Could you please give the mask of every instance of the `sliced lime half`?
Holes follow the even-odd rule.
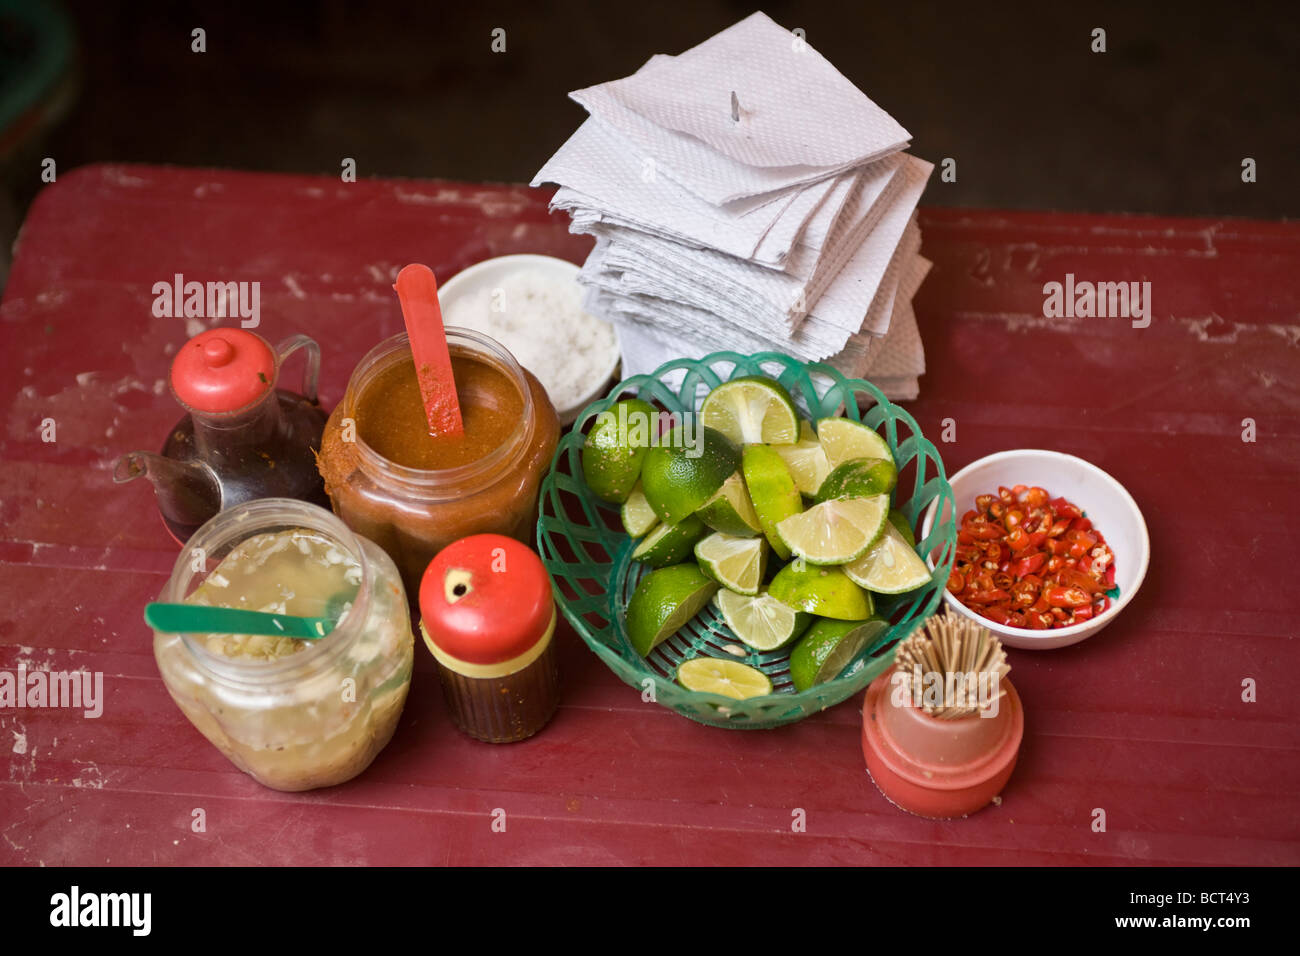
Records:
[[[809,614],[797,610],[766,593],[750,596],[734,593],[728,590],[721,590],[714,596],[714,601],[727,624],[740,640],[757,651],[772,651],[784,646],[801,634],[812,620]]]
[[[823,419],[817,423],[817,433],[832,469],[846,461],[858,458],[881,458],[894,460],[887,443],[874,429],[855,421],[841,417]]]
[[[889,495],[879,495],[869,498],[834,499],[817,504],[806,511],[782,520],[777,526],[777,533],[790,552],[813,564],[826,565],[841,565],[860,558],[880,537],[886,524],[889,507]]]
[[[800,423],[800,436],[797,443],[789,445],[773,445],[772,447],[787,465],[801,494],[812,497],[816,495],[822,483],[831,471],[827,456],[810,422],[803,419]]]
[[[681,562],[689,557],[694,544],[708,532],[702,522],[693,515],[689,515],[677,524],[659,524],[639,542],[632,554],[632,558],[657,568]]]
[[[716,532],[705,537],[695,544],[694,553],[697,561],[704,572],[729,590],[744,595],[753,595],[758,593],[766,567],[767,544],[763,537],[743,538]]]
[[[704,575],[694,563],[669,566],[649,573],[639,581],[626,609],[627,632],[633,648],[643,657],[648,655],[654,647],[678,631],[700,611],[718,589],[718,584]]]
[[[798,692],[836,678],[859,653],[889,627],[889,622],[879,616],[860,621],[843,621],[822,618],[816,621],[797,644],[790,656],[790,671],[792,683]]]
[[[898,594],[910,591],[929,583],[932,576],[928,567],[891,522],[887,522],[882,537],[858,559],[844,565],[843,570],[851,580],[872,592],[884,594]]]
[[[710,528],[730,535],[752,537],[762,533],[758,516],[751,501],[741,472],[737,471],[725,481],[719,490],[695,512]]]
[[[740,700],[771,694],[772,683],[761,671],[736,661],[707,657],[697,657],[682,663],[678,668],[677,679],[682,686],[691,691],[712,693]]]
[[[777,381],[761,376],[747,376],[717,386],[706,398],[701,408],[701,420],[705,425],[719,430],[738,444],[792,444],[798,440],[799,428],[797,412],[789,393]]]
[[[620,509],[620,516],[624,529],[631,538],[640,538],[649,532],[658,522],[658,517],[649,504],[638,482]]]

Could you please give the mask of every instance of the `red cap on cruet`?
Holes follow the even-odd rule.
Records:
[[[172,364],[170,375],[171,387],[177,398],[190,409],[210,413],[232,412],[251,404],[273,387],[277,360],[271,346],[258,335],[240,328],[217,328],[200,333],[182,346]]]

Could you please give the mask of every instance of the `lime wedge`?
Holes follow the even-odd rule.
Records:
[[[874,607],[870,594],[853,582],[840,568],[803,565],[799,562],[792,562],[778,572],[769,585],[768,594],[790,606],[819,616],[844,620],[863,620],[873,615]]]
[[[641,481],[644,494],[661,521],[673,524],[680,522],[704,505],[740,466],[740,451],[726,436],[714,429],[697,426],[690,428],[678,426],[660,438],[659,443],[647,453],[641,472]]]
[[[582,470],[587,484],[596,495],[606,501],[621,503],[626,500],[636,483],[656,432],[657,411],[648,403],[638,398],[618,402],[598,415],[585,440],[582,456]]]
[[[791,652],[789,663],[791,679],[796,691],[802,691],[835,678],[848,666],[852,659],[889,627],[889,622],[881,617],[872,617],[861,621],[842,621],[823,618],[816,621]]]
[[[910,546],[914,548],[916,544],[916,540],[915,535],[911,526],[903,512],[892,508],[889,514],[889,520],[900,533]]]
[[[772,651],[784,646],[804,631],[813,618],[806,613],[795,609],[772,597],[769,593],[748,596],[721,589],[713,598],[726,623],[741,641],[757,651]]]
[[[818,565],[841,565],[861,557],[882,535],[886,524],[889,507],[889,495],[878,495],[870,498],[835,499],[816,504],[809,510],[782,520],[777,527],[777,533],[790,552]]]
[[[717,584],[706,577],[694,563],[669,566],[650,573],[639,581],[626,609],[626,625],[629,638],[634,649],[644,657],[657,645],[680,629],[706,605],[718,588]]]
[[[630,537],[638,538],[648,533],[658,521],[658,517],[650,506],[638,482],[620,509],[620,516],[624,529]]]
[[[799,437],[799,422],[794,404],[787,390],[774,380],[761,376],[749,376],[727,382],[715,388],[705,399],[700,411],[702,424],[720,431],[738,445],[765,443],[780,444],[794,444]]]
[[[767,544],[762,537],[741,538],[718,532],[707,536],[695,544],[694,555],[705,574],[731,591],[744,595],[753,595],[758,593],[766,567]]]
[[[811,497],[816,495],[822,483],[831,470],[826,454],[810,422],[803,419],[800,423],[800,436],[797,443],[790,445],[773,445],[774,449],[787,465],[801,494]]]
[[[691,691],[712,693],[739,700],[771,694],[772,689],[771,681],[760,671],[739,662],[709,657],[697,657],[682,663],[677,670],[677,680],[682,686]]]
[[[689,558],[695,543],[706,534],[707,530],[701,521],[693,515],[688,515],[684,520],[674,525],[660,524],[641,540],[632,553],[632,558],[657,568],[681,562]]]
[[[783,520],[802,511],[802,498],[788,467],[772,446],[757,444],[745,446],[742,455],[744,479],[762,529],[774,552],[783,559],[788,559],[791,553],[777,533],[777,525]]]
[[[820,420],[817,425],[817,433],[830,465],[833,469],[845,461],[858,458],[881,458],[893,460],[888,444],[879,434],[869,427],[846,418],[839,417]]]
[[[927,565],[916,553],[913,548],[891,522],[887,522],[883,536],[860,558],[844,565],[843,570],[851,580],[872,592],[883,594],[898,594],[913,590],[930,582],[932,575]]]
[[[745,485],[741,472],[737,471],[727,479],[719,489],[696,513],[711,529],[730,535],[749,537],[761,535],[761,526]]]
[[[822,484],[816,497],[817,502],[836,499],[857,497],[862,498],[891,492],[897,483],[897,469],[892,459],[874,458],[859,458],[845,461],[833,469]]]

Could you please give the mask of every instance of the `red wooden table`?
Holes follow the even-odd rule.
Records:
[[[911,411],[929,436],[954,418],[957,441],[940,445],[949,473],[987,452],[1014,447],[1054,447],[1094,461],[1130,488],[1150,526],[1154,557],[1143,591],[1120,619],[1095,639],[1057,652],[1008,652],[1028,716],[1021,761],[1000,803],[965,821],[929,822],[896,811],[869,783],[859,746],[860,698],[786,729],[753,733],[706,728],[639,699],[566,629],[560,637],[565,700],[553,724],[532,741],[504,747],[476,743],[456,732],[446,717],[429,655],[419,648],[411,695],[394,740],[360,779],[330,790],[297,795],[267,791],[236,770],[183,719],[160,682],[140,609],[158,593],[176,556],[145,483],[114,487],[109,464],[122,451],[154,448],[179,414],[164,385],[172,353],[194,328],[151,313],[153,283],[172,279],[261,281],[262,334],[272,341],[302,331],[323,343],[323,400],[337,402],[356,359],[402,324],[390,283],[401,264],[422,260],[443,278],[487,256],[538,251],[581,261],[588,247],[546,212],[546,193],[515,187],[408,181],[367,182],[132,166],[93,166],[65,175],[38,198],[24,226],[0,316],[0,526],[0,668],[102,671],[106,701],[98,720],[65,710],[0,709],[0,864],[703,863],[1300,864],[1300,760],[1293,686],[1300,655],[1289,583],[1300,526],[1295,496],[1300,448],[1300,233],[1296,225],[929,209],[923,213],[924,253],[937,263],[917,301],[929,368]],[[1044,320],[1042,284],[1070,273],[1091,281],[1150,280],[1156,318],[1146,330],[1116,319]],[[56,442],[40,440],[45,418],[56,420]],[[1256,441],[1242,441],[1245,418],[1255,420]],[[1242,701],[1245,679],[1255,681],[1257,701]],[[1094,809],[1106,810],[1106,831],[1093,830]],[[496,809],[505,810],[506,832],[493,830]],[[802,808],[807,830],[791,828]]]

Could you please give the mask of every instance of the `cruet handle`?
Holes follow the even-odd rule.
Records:
[[[301,392],[310,402],[315,403],[318,399],[317,388],[320,364],[320,348],[317,342],[305,335],[297,334],[282,341],[276,346],[277,362],[281,368],[292,354],[301,348],[306,348],[306,361],[303,374]]]

